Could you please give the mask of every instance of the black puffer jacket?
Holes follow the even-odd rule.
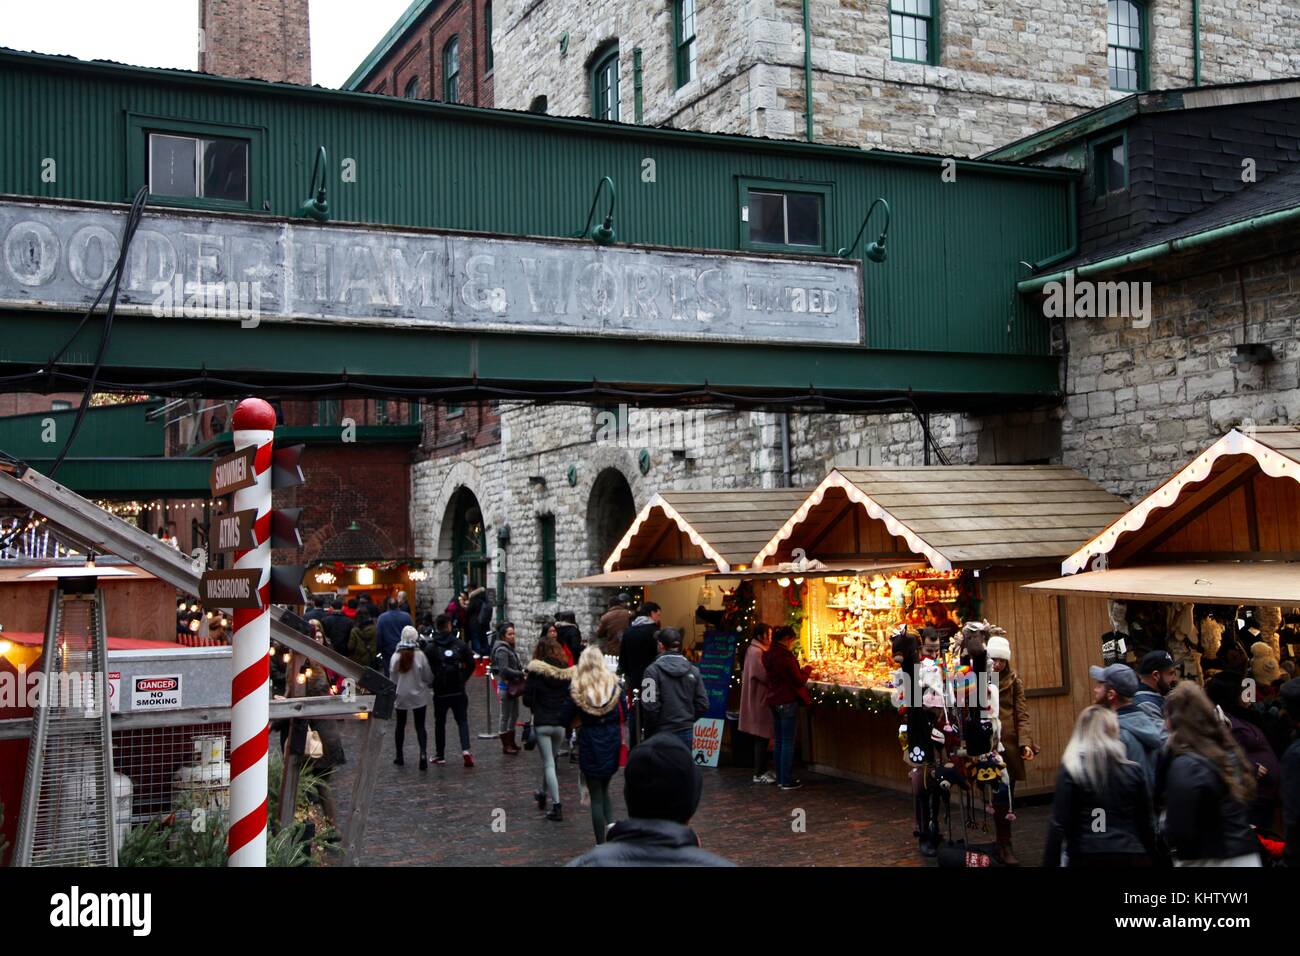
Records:
[[[571,861],[567,866],[574,867],[730,867],[734,864],[700,848],[698,838],[689,826],[665,820],[635,818],[616,823],[608,832],[607,842]]]
[[[581,734],[579,752],[579,766],[584,775],[597,779],[609,779],[617,773],[622,740],[622,724],[625,720],[626,701],[621,683],[615,682],[606,700],[596,706],[586,699],[577,700],[575,687],[570,686],[570,694],[561,717],[562,726],[567,726],[575,719],[581,718]]]
[[[650,617],[639,617],[624,631],[621,640],[619,659],[619,672],[624,675],[626,685],[629,691],[639,691],[645,670],[655,659],[658,653],[658,645],[656,636],[660,628]]]
[[[572,667],[559,667],[541,660],[532,660],[525,669],[525,688],[522,701],[532,712],[534,726],[563,726],[563,717],[566,704],[569,700],[569,686],[576,669]]]
[[[1083,865],[1087,856],[1101,854],[1130,854],[1155,858],[1156,848],[1151,803],[1142,768],[1135,763],[1113,765],[1109,771],[1105,793],[1097,794],[1084,783],[1075,781],[1063,766],[1058,773],[1044,861],[1045,867],[1059,867],[1061,848],[1066,850],[1070,867]],[[1097,830],[1097,809],[1104,811],[1104,826]]]
[[[1157,777],[1157,806],[1165,809],[1165,818],[1161,834],[1166,844],[1178,860],[1219,860],[1259,853],[1260,844],[1249,824],[1248,810],[1245,804],[1231,799],[1224,782],[1211,762],[1197,753],[1181,753],[1161,761]]]

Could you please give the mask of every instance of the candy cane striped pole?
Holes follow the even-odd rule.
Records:
[[[266,864],[269,713],[270,591],[272,480],[271,470],[275,419],[275,410],[264,400],[251,398],[241,401],[232,415],[234,447],[237,451],[250,446],[257,448],[254,462],[255,484],[233,493],[232,511],[255,509],[254,540],[258,543],[251,550],[236,552],[235,568],[259,570],[261,609],[234,609],[231,744],[230,828],[228,838],[228,866],[263,868]]]

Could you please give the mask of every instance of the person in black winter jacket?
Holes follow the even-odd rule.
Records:
[[[548,795],[553,804],[546,818],[557,822],[563,820],[555,761],[556,754],[564,737],[564,712],[569,699],[569,686],[574,674],[574,668],[569,667],[560,645],[553,637],[545,636],[539,640],[534,652],[534,656],[525,669],[524,704],[532,711],[534,732],[542,765],[542,787],[534,795],[540,809],[545,810]]]
[[[1285,845],[1284,860],[1287,866],[1300,868],[1300,734],[1284,751],[1281,761],[1281,798]],[[1279,691],[1279,699],[1294,725],[1300,728],[1300,677],[1285,683]]]
[[[583,649],[582,633],[576,623],[576,614],[571,611],[562,611],[556,613],[555,624],[558,639],[571,653],[576,664],[580,657]]]
[[[468,769],[475,765],[470,747],[468,719],[468,699],[465,686],[475,667],[473,656],[466,644],[455,637],[451,627],[451,620],[445,615],[439,615],[435,622],[436,635],[433,641],[425,643],[424,652],[428,658],[434,681],[435,735],[435,765],[445,765],[446,720],[448,711],[452,712],[458,727],[464,765]]]
[[[565,727],[580,719],[582,744],[579,761],[580,770],[591,797],[592,824],[597,845],[605,842],[607,829],[615,821],[609,784],[619,769],[622,746],[622,729],[625,722],[626,706],[620,682],[608,669],[600,648],[592,646],[581,653],[561,718]]]
[[[656,635],[660,627],[661,611],[659,604],[648,602],[641,606],[631,623],[623,633],[620,646],[618,671],[623,676],[630,703],[634,694],[639,696],[645,670],[656,658],[658,651]],[[642,735],[638,720],[638,706],[632,706],[630,711],[631,723],[630,746],[635,747]]]
[[[342,600],[335,599],[329,612],[321,621],[326,640],[333,649],[339,653],[346,655],[348,651],[349,638],[355,621],[345,614]]]
[[[702,772],[694,763],[690,750],[673,734],[658,734],[649,738],[630,754],[625,771],[625,796],[629,819],[616,823],[608,832],[607,841],[570,862],[571,867],[732,866],[730,862],[702,849],[697,836],[688,824],[698,807],[703,787]]]
[[[1046,868],[1063,866],[1061,854],[1064,848],[1069,867],[1102,866],[1152,866],[1157,852],[1151,805],[1142,766],[1127,757],[1115,714],[1106,705],[1089,706],[1080,714],[1064,753],[1056,785],[1044,861]]]
[[[671,733],[679,737],[688,748],[693,748],[693,730],[695,722],[709,711],[709,701],[699,669],[682,655],[682,633],[674,628],[662,628],[657,636],[660,654],[646,669],[643,676],[642,711],[648,733]]]
[[[493,610],[485,588],[479,586],[470,592],[466,611],[464,640],[469,644],[475,657],[485,656],[489,653],[488,638]]]
[[[1157,771],[1156,806],[1166,812],[1161,835],[1173,855],[1175,866],[1260,866],[1260,844],[1248,820],[1248,806],[1255,789],[1248,761],[1226,726],[1219,719],[1203,689],[1188,680],[1173,688],[1165,699],[1165,712],[1170,730],[1168,748]]]

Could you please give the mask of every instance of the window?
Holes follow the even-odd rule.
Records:
[[[411,99],[419,99],[419,78],[415,77],[408,82],[404,90],[403,97]]]
[[[824,224],[826,198],[829,190],[824,187],[794,190],[760,184],[742,184],[742,248],[767,248],[790,247],[806,250],[824,250],[826,230]]]
[[[249,203],[249,140],[176,135],[151,131],[148,135],[148,177],[150,193],[156,196],[184,198],[198,198],[245,204]]]
[[[546,114],[548,109],[548,98],[544,95],[540,95],[533,99],[529,107],[529,112],[536,114]]]
[[[70,410],[72,406],[71,402],[66,400],[58,400],[56,399],[51,401],[51,411],[63,411]]]
[[[321,426],[331,426],[340,424],[340,401],[336,399],[323,399],[317,401],[317,424]]]
[[[555,600],[557,596],[556,579],[556,553],[555,520],[554,515],[544,515],[539,517],[539,537],[541,546],[542,596],[543,601]]]
[[[376,425],[388,425],[394,423],[390,408],[390,402],[381,399],[376,401],[374,405],[374,420]]]
[[[463,404],[447,403],[444,418],[449,419],[464,416],[465,408]]]
[[[937,25],[939,0],[890,0],[890,26],[892,59],[897,60],[933,64],[938,63],[938,46]]]
[[[459,41],[458,36],[453,36],[444,47],[443,54],[443,85],[444,101],[448,103],[459,103]]]
[[[1127,150],[1125,137],[1119,136],[1093,144],[1092,153],[1093,197],[1100,197],[1112,192],[1127,189]]]
[[[696,51],[696,0],[677,0],[674,4],[674,38],[676,61],[677,86],[681,87],[695,79],[697,74]]]
[[[491,3],[486,3],[484,10],[485,36],[485,72],[490,72],[493,70],[494,58],[492,41],[493,27],[493,12]]]
[[[1126,91],[1137,91],[1145,88],[1146,68],[1144,42],[1144,29],[1145,9],[1133,0],[1109,0],[1107,24],[1109,80],[1111,89]]]
[[[595,118],[618,122],[619,116],[618,48],[616,44],[601,51],[594,60],[591,70],[592,114]]]

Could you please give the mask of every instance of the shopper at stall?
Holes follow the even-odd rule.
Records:
[[[922,631],[923,638],[937,640],[942,652],[946,652],[951,639],[959,629],[957,622],[952,619],[947,605],[937,601],[926,604],[926,625]]]
[[[464,591],[453,596],[444,610],[444,614],[452,620],[454,632],[463,639],[468,598]]]
[[[1157,856],[1151,801],[1141,766],[1128,758],[1115,713],[1103,705],[1093,704],[1080,713],[1062,758],[1062,764],[1058,773],[1043,865],[1047,867],[1152,866]]]
[[[1263,730],[1259,725],[1259,717],[1243,703],[1244,681],[1241,675],[1224,671],[1217,674],[1205,684],[1205,692],[1227,725],[1232,736],[1244,754],[1256,782],[1256,793],[1250,804],[1249,817],[1251,824],[1261,830],[1272,831],[1281,782],[1281,765]]]
[[[367,668],[374,668],[377,663],[377,637],[376,628],[367,612],[360,609],[354,619],[349,639],[348,654],[353,661]]]
[[[378,651],[385,661],[385,669],[400,640],[404,629],[413,625],[413,621],[408,613],[402,609],[398,601],[392,597],[385,601],[386,609],[377,617],[376,626]]]
[[[500,705],[499,734],[505,755],[517,755],[520,751],[515,738],[520,694],[523,690],[525,676],[523,666],[516,650],[516,631],[513,623],[505,622],[501,627],[491,652],[491,665],[497,688],[497,694]]]
[[[354,620],[343,613],[344,607],[342,600],[337,598],[333,600],[330,611],[321,622],[327,641],[334,650],[345,655],[349,653],[349,642],[351,631],[355,624]]]
[[[474,660],[468,646],[453,634],[451,620],[445,615],[439,615],[435,622],[436,635],[432,643],[426,644],[425,651],[433,677],[435,721],[435,765],[445,765],[446,718],[449,711],[453,714],[458,728],[464,766],[469,769],[475,765],[471,751],[468,718],[468,699],[465,686],[475,667]]]
[[[655,635],[659,629],[662,613],[659,605],[653,602],[647,602],[642,605],[621,637],[618,672],[623,675],[630,703],[631,730],[630,745],[634,748],[642,737],[639,700],[644,672],[657,655],[657,643]]]
[[[732,866],[730,862],[700,848],[699,838],[687,824],[698,808],[703,786],[702,770],[694,763],[690,750],[673,735],[661,734],[649,738],[629,756],[625,772],[625,797],[629,818],[616,824],[608,831],[607,842],[570,861],[569,867]]]
[[[396,686],[394,705],[396,712],[394,735],[396,750],[395,766],[404,766],[404,744],[407,715],[412,717],[419,748],[419,771],[427,770],[427,740],[426,717],[431,695],[433,676],[426,655],[418,653],[418,631],[412,626],[406,626],[401,633],[398,645],[390,658],[388,670]]]
[[[1140,685],[1133,702],[1158,722],[1164,724],[1164,698],[1179,681],[1179,671],[1173,658],[1166,650],[1155,650],[1145,655],[1139,663],[1137,671]]]
[[[1128,665],[1117,663],[1104,668],[1094,665],[1088,669],[1094,683],[1093,694],[1094,703],[1105,705],[1115,712],[1120,726],[1120,736],[1129,757],[1143,767],[1145,779],[1151,792],[1155,791],[1157,763],[1165,742],[1166,730],[1145,711],[1135,705],[1133,699],[1140,686],[1135,672]]]
[[[682,654],[683,636],[679,629],[668,627],[660,630],[657,635],[659,655],[644,671],[642,686],[642,713],[647,733],[670,733],[679,737],[688,748],[693,748],[693,728],[696,720],[709,712],[709,700],[700,671]]]
[[[1283,827],[1285,842],[1284,860],[1288,867],[1300,868],[1300,731],[1282,755],[1281,762],[1281,796]],[[1279,698],[1293,725],[1300,730],[1300,679],[1292,679],[1281,687]]]
[[[1164,814],[1161,836],[1173,855],[1175,866],[1260,867],[1260,845],[1249,823],[1248,806],[1256,790],[1247,759],[1217,715],[1206,693],[1192,682],[1182,682],[1166,697],[1166,714],[1169,727],[1168,758],[1162,762],[1155,792],[1155,807]]]
[[[561,716],[562,723],[567,726],[577,719],[581,722],[581,747],[579,766],[583,781],[589,791],[594,835],[597,845],[605,842],[608,828],[614,821],[610,784],[619,768],[623,753],[622,731],[625,724],[626,704],[619,679],[608,670],[599,647],[591,646],[582,652],[569,689],[569,697]]]
[[[532,659],[525,669],[526,681],[522,700],[532,713],[533,729],[541,762],[542,786],[534,795],[540,810],[546,810],[548,796],[552,805],[546,818],[557,822],[563,820],[555,759],[564,735],[564,711],[575,669],[567,664],[563,649],[554,636],[547,634],[539,640]]]
[[[752,779],[753,783],[776,783],[776,774],[768,770],[768,749],[775,732],[772,713],[766,702],[768,683],[766,670],[763,664],[763,655],[770,648],[772,628],[763,622],[754,626],[743,664],[738,730],[754,739],[754,773]]]
[[[1041,749],[1034,743],[1027,702],[1023,683],[1011,666],[1011,649],[1007,637],[995,635],[988,639],[986,650],[992,672],[997,675],[1000,735],[1007,780],[995,788],[993,794],[997,855],[1005,865],[1020,865],[1012,847],[1012,833],[1014,791],[1016,783],[1026,781],[1025,762],[1033,760]]]
[[[770,648],[763,654],[763,662],[768,678],[767,704],[772,709],[774,728],[774,757],[778,787],[782,790],[796,790],[803,784],[793,776],[794,741],[799,705],[809,705],[810,699],[806,685],[812,670],[810,666],[800,668],[792,649],[798,638],[792,627],[782,626],[775,629]]]
[[[599,620],[596,633],[596,642],[604,654],[618,656],[620,648],[622,636],[631,623],[631,611],[627,606],[632,599],[625,593],[618,593],[610,602],[607,610]]]
[[[1283,675],[1276,652],[1268,642],[1258,641],[1251,645],[1250,673],[1256,685],[1256,693],[1259,700],[1267,700],[1274,696],[1276,691],[1275,684]]]

